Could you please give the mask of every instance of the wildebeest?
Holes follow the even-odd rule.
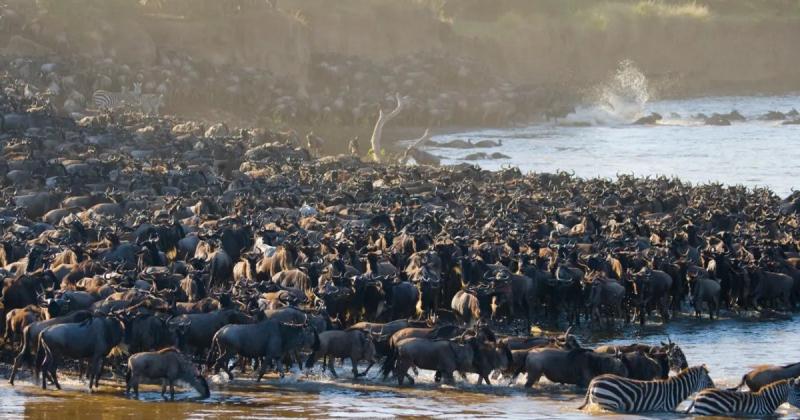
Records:
[[[530,387],[538,382],[542,375],[546,376],[551,382],[577,385],[585,388],[594,377],[603,374],[615,374],[623,377],[627,376],[627,371],[622,361],[613,355],[602,354],[586,349],[571,350],[549,349],[537,349],[529,352],[524,367],[527,373],[526,387]]]
[[[115,318],[102,316],[103,317],[93,317],[81,323],[74,323],[54,325],[46,328],[39,334],[39,346],[38,351],[43,354],[41,365],[42,375],[42,388],[46,389],[48,377],[52,380],[57,388],[61,388],[57,378],[58,363],[65,357],[75,359],[88,359],[89,390],[99,385],[99,379],[105,358],[113,348],[123,340],[124,328],[123,323]]]
[[[707,308],[710,319],[714,319],[714,315],[719,316],[721,286],[717,281],[704,277],[699,277],[690,282],[690,294],[696,317],[700,317],[704,306]]]
[[[621,316],[624,314],[623,309],[623,301],[625,293],[625,288],[615,280],[604,278],[596,278],[591,282],[589,302],[592,312],[593,319],[600,322],[601,314],[606,313],[608,321],[613,321],[613,316]]]
[[[407,378],[412,385],[415,381],[407,373],[409,368],[414,367],[435,371],[440,374],[443,382],[450,384],[454,383],[453,373],[457,370],[462,373],[470,371],[479,356],[480,349],[477,343],[478,339],[473,337],[462,344],[452,340],[437,340],[425,338],[407,338],[399,341],[396,345],[396,365],[393,370],[400,386]],[[482,371],[485,367],[479,367]]]
[[[315,361],[322,357],[327,359],[327,366],[323,365],[323,371],[327,368],[335,378],[338,376],[334,368],[334,360],[337,358],[349,358],[351,362],[351,368],[354,378],[366,375],[370,367],[374,364],[375,348],[372,338],[369,333],[356,329],[342,331],[338,330],[326,331],[319,335],[319,345],[312,352],[306,362],[306,368],[310,369],[314,366]],[[363,360],[370,363],[368,368],[361,374],[358,373],[358,363]]]
[[[33,323],[46,317],[45,311],[37,305],[29,305],[25,307],[13,309],[7,312],[5,319],[4,341],[7,343],[12,343],[17,340],[22,333],[25,327]]]
[[[185,333],[180,337],[182,345],[187,349],[192,350],[193,354],[198,354],[210,347],[214,336],[219,329],[228,324],[241,324],[251,322],[251,318],[245,314],[235,309],[223,309],[207,313],[193,313],[177,316],[171,319],[171,322],[178,323],[188,323]]]
[[[771,383],[782,380],[800,376],[800,363],[794,363],[782,366],[768,365],[759,366],[744,375],[741,382],[730,390],[737,390],[746,384],[750,391],[756,392],[765,386]]]
[[[183,336],[188,328],[190,321],[187,319],[180,319],[173,322],[168,316],[150,313],[145,312],[131,316],[127,316],[122,319],[125,325],[125,341],[128,351],[132,354],[148,351],[157,350],[178,345],[179,337]]]
[[[661,358],[665,356],[670,370],[677,373],[688,367],[688,363],[682,349],[675,343],[670,340],[666,343],[662,342],[660,346],[654,346],[638,343],[627,345],[606,345],[600,346],[595,349],[596,352],[611,354],[637,352],[641,352],[651,356],[657,356]]]
[[[207,364],[215,370],[224,369],[232,381],[233,375],[228,364],[231,358],[237,355],[261,360],[261,366],[256,380],[260,381],[266,370],[267,363],[275,362],[280,376],[284,376],[282,361],[284,357],[304,346],[306,339],[305,332],[307,328],[306,324],[290,324],[271,319],[265,319],[254,324],[227,325],[218,330],[212,339],[212,350],[209,354]],[[314,330],[312,349],[319,348],[319,337]],[[219,355],[211,364],[214,353]]]
[[[77,323],[81,323],[91,318],[92,314],[87,311],[77,311],[66,315],[45,320],[35,322],[25,327],[23,331],[22,346],[18,354],[15,358],[9,380],[9,382],[12,386],[18,370],[22,363],[26,362],[34,367],[34,372],[38,373],[38,369],[41,362],[39,358],[39,334],[45,329],[51,326],[62,324]],[[36,354],[36,361],[30,360]]]
[[[767,271],[760,268],[750,269],[750,277],[755,284],[755,288],[752,292],[752,303],[754,307],[759,308],[761,304],[766,302],[777,301],[782,304],[784,310],[788,310],[793,308],[793,293],[795,286],[793,278],[786,274]]]
[[[405,339],[410,338],[448,339],[455,337],[463,333],[465,329],[452,325],[444,325],[437,327],[408,327],[400,329],[393,333],[389,339],[387,357],[384,359],[382,369],[384,379],[386,379],[390,373],[394,372],[397,355],[397,343]]]
[[[182,355],[176,348],[167,348],[154,352],[145,352],[134,354],[128,358],[128,368],[126,372],[126,395],[132,389],[136,398],[139,398],[139,384],[144,380],[162,380],[161,396],[165,399],[167,384],[170,388],[170,399],[174,401],[174,381],[180,380],[190,384],[204,398],[208,398],[210,394],[208,383],[186,356]]]
[[[481,320],[483,316],[480,305],[479,299],[472,293],[460,289],[455,295],[452,300],[451,307],[460,320],[470,326],[474,323]]]
[[[659,310],[662,320],[665,322],[669,320],[669,315],[670,299],[669,292],[672,288],[673,279],[666,273],[662,271],[643,268],[640,272],[633,274],[633,280],[638,290],[639,299],[638,303],[640,324],[644,325],[646,318],[650,311],[654,308]]]
[[[641,351],[625,352],[619,356],[627,371],[627,377],[631,379],[643,380],[666,379],[669,375],[670,368],[666,353],[656,353],[648,354]]]

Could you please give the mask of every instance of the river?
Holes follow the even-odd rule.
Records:
[[[760,118],[770,111],[789,112],[793,109],[800,109],[800,95],[707,97],[673,100],[657,100],[649,90],[644,76],[630,63],[623,63],[615,76],[597,88],[593,98],[558,123],[546,123],[499,130],[479,130],[441,135],[431,138],[436,144],[458,139],[502,141],[502,146],[487,148],[456,149],[431,146],[425,149],[442,158],[442,164],[474,163],[485,169],[495,170],[508,166],[518,167],[524,172],[574,171],[577,176],[614,178],[619,174],[676,176],[694,183],[719,182],[731,185],[739,184],[751,187],[768,187],[781,196],[789,195],[800,174],[800,125],[785,125],[780,121],[765,121]],[[729,126],[711,126],[694,117],[698,114],[728,113],[735,110],[742,114],[747,121],[735,121]],[[664,118],[655,125],[632,125],[633,120],[653,112],[661,114]],[[504,154],[510,158],[465,160],[466,156],[478,152]]]
[[[63,391],[42,391],[27,380],[19,381],[15,388],[0,382],[0,418],[25,418],[40,419],[63,418],[228,418],[377,418],[400,417],[474,418],[559,418],[576,419],[590,418],[598,413],[577,411],[584,394],[573,387],[552,384],[544,380],[531,391],[523,389],[524,377],[512,388],[498,382],[491,386],[475,386],[473,377],[468,384],[457,379],[455,387],[435,385],[430,372],[422,371],[416,386],[399,388],[392,382],[381,382],[374,370],[365,380],[352,381],[347,368],[339,368],[340,379],[333,379],[328,374],[320,375],[318,365],[311,375],[296,371],[282,380],[274,377],[260,384],[240,377],[230,384],[221,376],[212,377],[212,398],[198,402],[193,391],[183,389],[176,396],[177,402],[163,403],[156,388],[147,388],[138,401],[124,397],[122,383],[104,382],[99,392],[88,394],[82,381],[66,379]],[[762,364],[785,364],[800,360],[800,334],[794,321],[750,321],[738,319],[709,320],[680,317],[667,325],[625,326],[593,332],[590,326],[576,331],[584,345],[638,341],[656,343],[668,337],[682,346],[690,364],[706,363],[717,386],[734,386],[751,366]],[[798,418],[800,411],[784,404],[779,412],[783,418]],[[647,418],[684,417],[680,415],[653,415],[617,416],[613,418]]]

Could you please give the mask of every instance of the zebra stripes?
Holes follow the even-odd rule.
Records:
[[[98,90],[93,93],[92,100],[95,106],[99,109],[113,109],[128,105],[139,105],[139,98],[141,95],[141,83],[136,82],[134,85],[134,90],[131,92],[126,92],[123,88],[123,92],[111,92],[103,90]]]
[[[663,380],[645,381],[635,380],[613,375],[602,375],[595,378],[590,382],[584,402],[580,409],[594,403],[607,410],[624,413],[673,411],[679,404],[693,393],[705,388],[713,387],[713,381],[709,376],[707,368],[703,365],[689,368],[682,371],[675,376]]]
[[[159,115],[159,108],[164,105],[163,94],[141,94],[138,99],[138,104],[140,108],[141,112],[147,115]]]
[[[693,414],[702,415],[731,416],[771,416],[779,406],[785,402],[800,408],[800,384],[795,379],[778,381],[768,385],[757,392],[742,392],[719,389],[710,389],[701,391],[696,397],[690,410]]]

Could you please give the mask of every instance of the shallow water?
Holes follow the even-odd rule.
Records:
[[[456,387],[433,385],[431,372],[422,371],[414,387],[397,388],[392,382],[384,383],[374,377],[378,374],[374,369],[366,380],[349,380],[349,368],[338,368],[339,380],[320,374],[317,366],[311,376],[296,372],[282,379],[273,378],[261,384],[254,384],[246,375],[229,384],[223,377],[216,376],[212,384],[212,398],[198,402],[193,391],[183,389],[176,396],[177,402],[163,402],[156,388],[147,388],[140,402],[124,397],[121,385],[104,382],[100,392],[88,394],[83,383],[69,379],[64,382],[65,391],[42,391],[28,381],[20,381],[12,389],[4,380],[0,385],[0,419],[25,417],[37,419],[94,418],[279,418],[311,417],[318,418],[434,417],[443,418],[560,418],[576,419],[589,418],[598,414],[577,411],[584,395],[574,388],[543,382],[530,391],[522,389],[523,377],[513,388],[497,383],[491,387],[474,385],[474,377],[468,384],[457,380]],[[800,335],[794,321],[750,321],[727,319],[714,321],[680,318],[667,325],[649,324],[645,327],[629,326],[592,332],[587,326],[576,332],[586,345],[638,341],[656,343],[669,337],[682,345],[690,364],[706,363],[717,386],[733,386],[750,367],[759,364],[786,364],[800,360]],[[798,418],[800,411],[785,405],[779,409],[783,418]],[[602,414],[611,418],[678,418],[682,415],[615,416]],[[621,336],[631,337],[625,340],[609,338]]]
[[[800,172],[800,125],[781,125],[781,121],[761,121],[756,118],[771,110],[786,112],[800,107],[800,95],[753,97],[719,97],[649,102],[634,111],[625,110],[624,115],[615,114],[604,107],[590,106],[579,109],[560,124],[540,124],[522,128],[478,131],[437,136],[432,141],[441,142],[455,139],[502,140],[503,146],[486,149],[467,149],[429,148],[430,153],[443,157],[444,164],[475,163],[486,169],[498,169],[506,165],[518,166],[523,172],[551,172],[559,170],[573,171],[581,177],[615,177],[617,173],[676,176],[695,183],[714,182],[752,186],[768,186],[781,196],[788,195]],[[736,109],[749,120],[735,123],[730,126],[707,126],[690,117],[700,112],[710,115],[715,112],[727,113]],[[657,111],[666,118],[654,126],[637,126],[629,124],[634,118]],[[461,159],[474,152],[502,153],[511,159],[466,161]],[[575,123],[589,123],[587,127],[566,126]]]

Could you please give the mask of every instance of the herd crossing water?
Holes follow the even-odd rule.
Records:
[[[143,418],[174,416],[186,418],[280,418],[303,417],[328,418],[365,418],[403,416],[413,417],[506,418],[552,418],[556,416],[569,419],[592,418],[597,412],[576,410],[585,397],[581,389],[549,383],[545,380],[531,391],[522,389],[523,377],[516,385],[509,387],[497,383],[491,387],[474,385],[476,379],[470,375],[470,383],[457,381],[455,387],[434,385],[432,372],[422,371],[415,387],[397,388],[394,382],[381,382],[375,371],[363,380],[354,381],[350,378],[333,379],[316,368],[309,376],[297,371],[283,379],[272,377],[263,384],[256,384],[248,377],[229,383],[221,376],[212,377],[212,399],[197,401],[195,392],[185,388],[176,397],[177,403],[163,403],[156,387],[145,389],[139,402],[121,397],[122,386],[106,382],[99,392],[87,394],[83,383],[68,380],[64,386],[71,392],[43,391],[23,380],[14,389],[4,382],[0,383],[0,417],[23,415],[36,419],[73,413],[88,417],[123,418],[134,409]],[[649,324],[642,328],[633,326],[593,333],[590,327],[577,331],[585,346],[603,343],[623,344],[637,341],[655,344],[668,338],[680,343],[690,364],[706,364],[717,387],[735,386],[747,370],[757,364],[784,364],[797,359],[800,336],[794,321],[748,321],[733,319],[714,321],[681,318],[667,325]],[[681,415],[660,413],[652,415],[619,416],[614,418],[685,418]],[[800,412],[785,405],[778,409],[779,418],[795,418]],[[678,410],[688,407],[688,402],[683,402]]]

